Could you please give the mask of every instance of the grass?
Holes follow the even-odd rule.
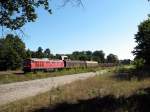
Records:
[[[149,107],[150,101],[150,78],[148,78],[141,80],[140,81],[136,79],[128,80],[119,80],[113,76],[117,74],[112,72],[111,71],[111,70],[104,75],[99,75],[95,77],[82,81],[77,81],[67,85],[61,87],[55,88],[51,91],[32,97],[22,100],[11,103],[0,107],[0,111],[3,112],[57,112],[148,112],[150,111]]]
[[[68,69],[64,69],[59,71],[51,72],[44,72],[46,73],[42,72],[32,73],[28,73],[24,74],[20,72],[19,73],[6,71],[5,74],[2,72],[0,74],[0,84],[3,84],[16,82],[25,81],[38,79],[52,77],[67,75],[69,75],[79,73],[89,72],[93,72],[103,69],[103,68],[98,67],[96,68],[84,68]]]

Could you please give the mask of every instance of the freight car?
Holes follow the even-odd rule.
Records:
[[[73,60],[54,60],[44,59],[30,58],[32,59],[28,59],[24,60],[23,69],[24,72],[29,72],[41,70],[44,71],[48,71],[56,69],[69,68],[79,68],[90,67],[94,67],[98,66],[98,62],[92,61],[79,61],[75,60],[77,61]]]
[[[66,68],[77,68],[86,67],[86,62],[84,61],[70,60],[64,60],[65,69]]]
[[[110,67],[117,66],[119,64],[115,63],[99,63],[99,66],[102,67]]]
[[[86,67],[97,67],[98,66],[98,62],[94,61],[85,61],[86,65]]]

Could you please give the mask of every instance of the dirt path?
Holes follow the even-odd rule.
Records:
[[[83,80],[94,76],[98,74],[96,73],[91,72],[89,73],[85,73],[69,75],[57,77],[53,77],[44,79],[41,79],[29,81],[20,82],[9,84],[0,85],[0,105],[6,104],[20,99],[26,98],[32,96],[34,96],[40,93],[43,93],[52,89],[52,88],[60,86],[66,84],[70,83],[77,80]]]

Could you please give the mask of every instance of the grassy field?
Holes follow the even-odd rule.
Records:
[[[114,73],[110,71],[111,72],[105,73],[107,74],[97,76],[83,81],[77,81],[68,85],[53,89],[54,90],[26,99],[22,100],[6,105],[0,107],[0,111],[3,112],[150,112],[150,78],[139,80],[137,78],[133,78],[129,80],[126,78],[116,78],[119,77],[118,73]]]
[[[20,72],[16,71],[10,71],[0,72],[0,84],[12,83],[13,82],[26,81],[31,80],[44,78],[51,77],[59,76],[68,75],[79,73],[92,72],[99,71],[97,70],[106,69],[104,68],[96,67],[98,68],[84,68],[68,69],[64,69],[59,71],[51,72],[42,72],[32,73],[28,73],[24,74],[23,72],[19,71]]]

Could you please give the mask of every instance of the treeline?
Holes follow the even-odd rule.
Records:
[[[105,54],[102,50],[98,50],[93,52],[91,51],[80,51],[82,52],[76,51],[71,54],[67,56],[69,57],[69,58],[73,60],[85,60],[92,61],[90,60],[96,61],[100,63],[106,63],[104,62],[113,63],[118,63],[119,60],[117,56],[113,54],[109,54],[106,58],[105,60]]]
[[[40,47],[35,51],[33,51],[29,49],[26,50],[26,47],[24,42],[17,36],[11,35],[13,34],[8,34],[5,38],[1,38],[0,41],[0,70],[14,70],[20,68],[21,68],[23,60],[27,58],[42,58],[57,59],[61,59],[61,55],[59,54],[55,54],[57,55],[52,54],[49,48],[45,49],[45,50]],[[64,54],[62,55],[66,55],[70,58],[68,59],[77,60],[89,60],[98,61],[100,63],[108,62],[109,63],[118,63],[119,61],[118,57],[116,55],[112,54],[109,54],[105,59],[105,53],[101,50],[99,51],[93,51],[95,52],[89,51],[80,51],[82,52],[76,51],[71,54]]]

